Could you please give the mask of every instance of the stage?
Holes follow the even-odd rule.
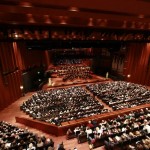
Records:
[[[80,79],[78,78],[72,81],[69,81],[69,80],[65,82],[62,80],[62,78],[55,76],[54,75],[51,79],[50,77],[48,82],[49,83],[47,83],[44,85],[43,85],[42,89],[57,88],[62,87],[75,86],[89,84],[99,82],[111,81],[111,79],[109,78],[105,78],[101,76],[98,76],[94,74],[91,74],[92,78],[90,79]]]

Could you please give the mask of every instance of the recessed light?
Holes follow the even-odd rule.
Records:
[[[76,7],[71,7],[70,6],[69,11],[73,11],[76,12],[80,10]]]
[[[93,18],[89,18],[88,26],[93,26]]]
[[[137,16],[139,17],[138,18],[142,19],[142,18],[146,17],[142,14],[141,14]]]
[[[28,22],[31,23],[35,23],[35,21],[32,14],[26,14],[27,16]]]
[[[49,15],[44,15],[45,23],[50,24],[52,24],[52,22],[50,18],[49,19]]]
[[[28,2],[20,2],[20,6],[25,7],[32,7],[32,4]]]

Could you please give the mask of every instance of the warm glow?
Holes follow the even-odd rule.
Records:
[[[49,19],[49,15],[44,15],[45,23],[50,24],[52,24],[52,22],[50,18]]]
[[[76,7],[71,7],[70,6],[69,11],[73,11],[76,12],[80,10]]]
[[[89,18],[88,26],[93,26],[93,18]]]
[[[137,17],[141,19],[145,17],[143,14],[141,14]]]
[[[27,18],[29,23],[35,23],[35,21],[32,14],[27,14]]]
[[[32,7],[32,4],[28,2],[20,2],[20,6],[25,7]]]
[[[132,76],[129,74],[128,73],[127,78],[130,78]]]
[[[23,85],[22,86],[21,84],[20,89],[23,90]]]
[[[59,16],[60,22],[60,24],[67,24],[66,19],[67,21],[67,16]]]

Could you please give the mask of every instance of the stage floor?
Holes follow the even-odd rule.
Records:
[[[65,82],[61,79],[63,78],[58,77],[52,78],[49,79],[49,83],[45,84],[42,89],[53,88],[59,87],[63,87],[66,86],[64,87],[75,85],[83,85],[92,83],[99,82],[109,81],[112,79],[101,77],[103,76],[98,76],[94,74],[92,74],[92,78],[90,79],[79,79],[79,78],[72,81],[69,81],[69,80]]]

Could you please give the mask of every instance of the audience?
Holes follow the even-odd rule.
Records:
[[[73,120],[81,118],[99,114],[103,113],[108,112],[100,102],[96,100],[92,97],[90,95],[84,88],[77,86],[75,87],[58,89],[47,91],[40,91],[35,94],[27,101],[22,104],[21,109],[32,117],[36,119],[60,126],[62,122],[70,121]]]
[[[83,128],[83,125],[79,127],[79,126],[74,129],[75,134],[81,135],[81,131],[82,132],[86,133],[89,144],[90,149],[94,148],[96,146],[101,146],[105,144],[105,146],[108,150],[112,149],[117,146],[120,146],[120,144],[123,144],[126,150],[132,147],[133,149],[133,146],[136,150],[137,146],[139,149],[141,146],[146,147],[150,149],[150,136],[149,132],[150,122],[150,118],[149,114],[150,110],[149,108],[144,108],[146,109],[141,109],[134,111],[131,112],[127,114],[122,114],[122,116],[118,115],[117,117],[111,119],[103,120],[96,124],[92,124],[93,120],[87,123],[85,128]],[[137,119],[136,115],[138,114],[140,115]],[[139,142],[138,146],[135,142]]]
[[[60,66],[61,65],[65,65],[78,64],[82,64],[84,60],[82,59],[58,59],[55,61],[55,65]]]
[[[96,96],[108,105],[114,110],[118,110],[126,108],[128,108],[143,104],[150,103],[150,91],[145,87],[144,86],[132,83],[130,83],[122,81],[117,81],[113,82],[109,82],[94,84],[87,85],[86,87],[89,91],[93,93],[94,96]]]
[[[63,78],[63,80],[64,82],[69,80],[72,81],[79,78],[82,79],[90,79],[92,78],[91,74],[91,70],[90,67],[83,64],[79,64],[81,65],[65,65],[57,67],[55,69],[54,73],[58,75],[56,76]]]
[[[45,136],[43,136],[40,137],[35,134],[31,132],[30,133],[26,127],[26,129],[22,129],[8,123],[3,121],[0,121],[0,149],[5,150],[7,149],[12,150],[41,150],[48,150],[49,146],[53,147],[52,148],[52,150],[54,149],[54,144],[53,140],[51,139],[48,143],[48,139],[46,139]],[[53,143],[53,144],[49,144],[52,143]]]

